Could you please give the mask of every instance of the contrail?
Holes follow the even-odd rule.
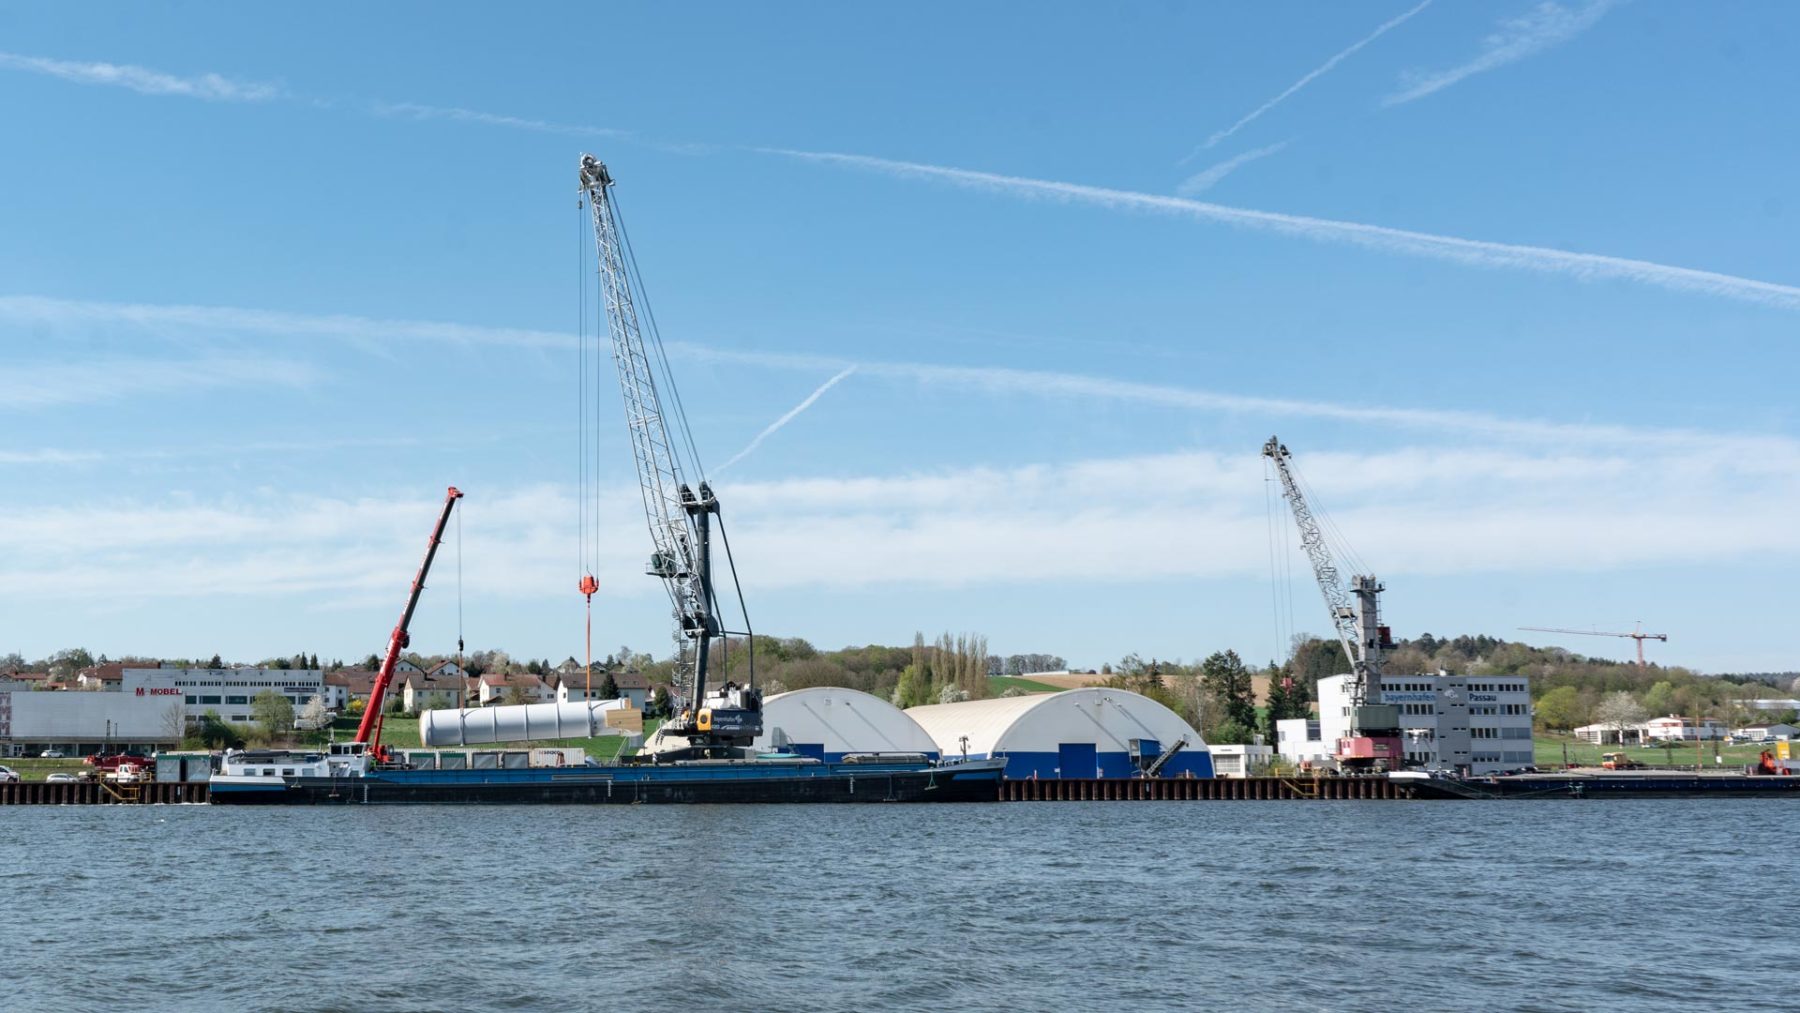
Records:
[[[1284,141],[1273,145],[1244,152],[1187,178],[1177,188],[1177,193],[1183,196],[1190,196],[1205,191],[1244,164],[1276,153],[1285,148],[1290,142]]]
[[[216,101],[260,102],[282,97],[282,90],[273,84],[236,80],[214,73],[185,77],[134,65],[59,60],[0,51],[0,67],[51,76],[78,83],[115,86],[150,95],[170,95]]]
[[[1392,106],[1421,98],[1458,82],[1467,77],[1503,66],[1565,42],[1594,26],[1619,0],[1591,0],[1586,6],[1572,10],[1554,2],[1541,3],[1522,16],[1504,21],[1483,42],[1483,52],[1473,60],[1452,69],[1429,74],[1407,74],[1406,88],[1382,100],[1383,106]]]
[[[824,393],[857,370],[856,364],[843,369],[822,384],[797,405],[760,432],[746,447],[716,470],[714,474],[721,474],[756,450],[768,437],[782,428],[802,413],[818,400]]]
[[[1455,237],[1339,220],[1248,209],[1176,197],[907,162],[853,154],[762,148],[754,150],[810,161],[859,168],[901,177],[935,179],[974,189],[1177,216],[1256,229],[1482,267],[1521,269],[1588,280],[1619,279],[1669,290],[1697,293],[1790,310],[1800,309],[1800,287],[1641,260]]]
[[[1424,0],[1418,5],[1378,27],[1375,31],[1337,54],[1229,127],[1210,136],[1204,144],[1182,160],[1182,165],[1194,157],[1202,150],[1213,147],[1291,96],[1311,82],[1329,71],[1342,61],[1430,6],[1433,0]]]

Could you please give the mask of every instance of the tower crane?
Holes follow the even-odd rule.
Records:
[[[1292,467],[1290,451],[1273,435],[1263,446],[1262,455],[1271,460],[1301,535],[1301,540],[1334,627],[1352,669],[1349,687],[1350,717],[1347,736],[1337,742],[1335,756],[1346,767],[1399,767],[1404,758],[1397,706],[1379,704],[1383,650],[1392,646],[1389,628],[1380,622],[1379,594],[1385,589],[1374,575],[1354,575],[1346,589],[1319,524],[1300,487]]]
[[[669,758],[712,758],[728,756],[748,745],[761,731],[761,703],[752,668],[748,687],[727,682],[709,697],[707,687],[712,641],[728,635],[719,620],[712,571],[711,535],[713,519],[720,517],[719,502],[702,474],[690,485],[678,446],[671,439],[671,425],[688,440],[695,473],[700,471],[680,402],[672,387],[666,401],[656,382],[652,358],[638,314],[639,304],[649,307],[612,193],[615,182],[606,165],[588,153],[580,157],[579,186],[592,218],[600,292],[653,550],[646,573],[663,581],[675,623],[676,654],[674,687],[682,709],[665,723],[646,752]],[[667,376],[667,363],[651,317],[650,335],[656,358]],[[583,578],[582,591],[589,591],[590,580]]]
[[[1554,633],[1629,638],[1636,642],[1637,662],[1641,669],[1647,667],[1643,644],[1647,640],[1668,641],[1668,634],[1650,633],[1642,633],[1642,622],[1638,621],[1634,632],[1612,632],[1558,628],[1532,627],[1520,627],[1524,631],[1549,632]]]

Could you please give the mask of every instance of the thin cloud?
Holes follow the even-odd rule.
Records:
[[[1546,0],[1521,16],[1501,21],[1495,31],[1482,40],[1482,52],[1475,59],[1451,69],[1434,72],[1410,72],[1403,76],[1403,90],[1384,98],[1383,105],[1392,106],[1416,100],[1448,87],[1470,76],[1499,68],[1570,40],[1593,27],[1620,0],[1595,0],[1573,7]]]
[[[259,358],[209,357],[182,361],[133,358],[108,358],[74,362],[10,363],[0,373],[0,410],[32,409],[112,401],[127,397],[227,387],[270,385],[286,387],[308,387],[318,379],[318,370],[304,362]]]
[[[806,398],[759,433],[737,454],[716,470],[715,474],[720,474],[751,454],[771,435],[782,428],[810,407],[826,392],[856,371],[857,366],[851,365],[838,372],[809,394]]]
[[[1078,374],[996,367],[969,367],[903,362],[852,362],[834,357],[729,350],[672,342],[669,351],[705,360],[801,370],[854,367],[861,376],[916,382],[925,386],[1047,398],[1060,401],[1075,398],[1109,401],[1152,407],[1264,417],[1329,420],[1429,432],[1467,434],[1486,438],[1560,445],[1654,447],[1672,450],[1716,449],[1722,453],[1769,455],[1774,467],[1800,466],[1800,443],[1780,437],[1735,435],[1679,429],[1655,429],[1597,424],[1573,424],[1499,417],[1476,412],[1353,405],[1252,396]]]
[[[1746,436],[1697,431],[1512,419],[1473,412],[1353,405],[1255,396],[1090,375],[999,367],[971,367],[912,362],[855,361],[839,357],[760,351],[743,351],[685,342],[668,342],[669,352],[697,360],[836,374],[824,390],[852,371],[865,376],[993,393],[1056,398],[1075,397],[1157,407],[1280,418],[1325,419],[1407,429],[1478,434],[1493,438],[1593,445],[1686,447],[1711,446],[1762,453],[1800,454],[1800,445],[1779,437]],[[575,336],[562,332],[334,314],[310,315],[233,307],[82,302],[31,296],[0,296],[0,322],[27,324],[54,332],[88,333],[98,327],[129,326],[160,334],[257,335],[292,338],[325,338],[377,349],[395,342],[554,349],[573,349]],[[293,363],[273,363],[270,372],[281,376],[306,369]],[[783,424],[810,405],[820,390],[777,424]],[[16,378],[0,372],[0,396]]]
[[[91,451],[71,451],[52,448],[24,451],[10,450],[0,450],[0,465],[36,465],[51,464],[55,465],[85,463],[101,460],[104,455]]]
[[[1260,117],[1319,77],[1328,72],[1341,62],[1430,6],[1433,0],[1424,0],[1418,5],[1386,22],[1362,39],[1338,53],[1229,127],[1214,133],[1202,145],[1182,160],[1183,164],[1195,157],[1202,150],[1209,149]]]
[[[443,107],[407,102],[372,102],[367,105],[368,110],[378,116],[406,118],[418,120],[447,120],[573,136],[621,138],[628,136],[628,132],[607,128],[564,124],[491,113],[456,107]]]
[[[89,329],[105,325],[129,325],[161,333],[257,334],[266,336],[331,338],[373,347],[397,341],[573,350],[576,338],[572,334],[539,330],[468,325],[431,321],[380,319],[341,314],[321,315],[232,307],[167,304],[141,304],[67,300],[33,296],[0,296],[0,320],[67,329]]]
[[[259,102],[283,97],[282,89],[274,84],[239,80],[213,73],[184,77],[130,64],[67,61],[0,51],[0,67],[45,75],[76,83],[121,87],[146,95],[175,96],[214,101]]]
[[[819,163],[863,169],[899,177],[940,180],[968,188],[1020,196],[1182,217],[1476,266],[1532,271],[1584,280],[1621,280],[1675,291],[1696,293],[1789,310],[1800,309],[1800,287],[1640,260],[1525,245],[1490,242],[1331,219],[1247,209],[1175,197],[840,153],[763,148],[753,150]]]
[[[756,587],[1009,586],[1036,580],[1127,582],[1150,579],[1267,576],[1265,472],[1253,446],[1227,452],[1187,451],[1013,466],[764,481],[731,485],[734,551]],[[1341,527],[1386,575],[1601,571],[1629,567],[1800,556],[1800,530],[1784,522],[1786,506],[1800,490],[1793,470],[1765,471],[1743,455],[1677,451],[1653,454],[1469,448],[1307,455],[1307,478]],[[108,593],[127,598],[212,598],[222,591],[322,602],[369,594],[384,601],[394,578],[416,564],[417,519],[435,506],[429,498],[346,498],[273,492],[134,504],[0,504],[0,553],[9,564],[0,599],[43,601]],[[576,503],[566,487],[543,485],[483,497],[467,515],[468,583],[495,599],[560,600],[568,563],[563,524]],[[644,597],[658,594],[651,583],[631,578],[642,562],[633,539],[616,539],[607,544],[600,574],[609,594]],[[640,524],[634,484],[603,489],[603,527],[627,532]],[[969,489],[1007,489],[1005,497],[970,496]],[[1570,482],[1582,486],[1579,503],[1568,498]],[[270,571],[284,574],[281,582],[255,579]]]
[[[1247,151],[1189,177],[1178,186],[1177,192],[1183,196],[1190,196],[1207,190],[1238,168],[1247,163],[1276,153],[1285,148],[1290,142],[1284,141],[1276,144]]]

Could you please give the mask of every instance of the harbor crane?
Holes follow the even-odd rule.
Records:
[[[1263,446],[1262,455],[1271,460],[1301,535],[1302,547],[1309,560],[1335,630],[1352,669],[1349,687],[1350,707],[1348,734],[1336,743],[1335,756],[1340,765],[1350,768],[1399,768],[1404,762],[1397,706],[1380,704],[1383,650],[1392,646],[1389,628],[1380,622],[1379,595],[1385,589],[1374,575],[1354,575],[1346,588],[1326,543],[1324,533],[1298,482],[1288,448],[1274,435]]]
[[[645,752],[667,758],[723,758],[749,745],[762,730],[761,697],[754,685],[754,650],[748,686],[728,682],[709,696],[707,686],[712,643],[731,634],[720,624],[712,570],[711,534],[714,520],[721,517],[718,501],[700,468],[683,411],[612,193],[615,182],[607,166],[590,154],[582,154],[579,167],[579,189],[591,215],[601,299],[653,549],[646,572],[664,582],[675,623],[676,652],[674,686],[681,710],[667,720]],[[680,448],[671,438],[671,428],[683,437],[698,481],[690,484]],[[652,354],[670,387],[666,400],[656,381]],[[641,303],[650,322],[649,346],[637,312]],[[587,592],[591,582],[584,577],[581,590]],[[730,561],[728,535],[724,547]]]
[[[1628,638],[1634,640],[1636,644],[1637,662],[1640,668],[1646,668],[1647,664],[1644,652],[1644,643],[1647,639],[1668,642],[1668,635],[1657,633],[1643,633],[1641,620],[1633,632],[1609,632],[1605,631],[1538,627],[1520,627],[1522,631],[1548,632],[1553,633]]]
[[[379,761],[385,758],[380,742],[385,695],[389,688],[402,651],[410,644],[409,627],[452,511],[463,493],[453,486],[447,489],[445,501],[429,538],[426,551],[411,587],[398,623],[392,632],[382,663],[372,684],[370,695],[352,745],[352,752],[360,752]]]

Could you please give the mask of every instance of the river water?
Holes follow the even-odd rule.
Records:
[[[1206,1007],[1301,1010],[1792,1008],[1800,992],[1800,917],[1786,911],[1800,887],[1793,851],[1797,809],[1784,799],[1663,801],[1056,803],[949,806],[440,807],[258,810],[193,806],[0,808],[0,1010],[1191,1010]]]

